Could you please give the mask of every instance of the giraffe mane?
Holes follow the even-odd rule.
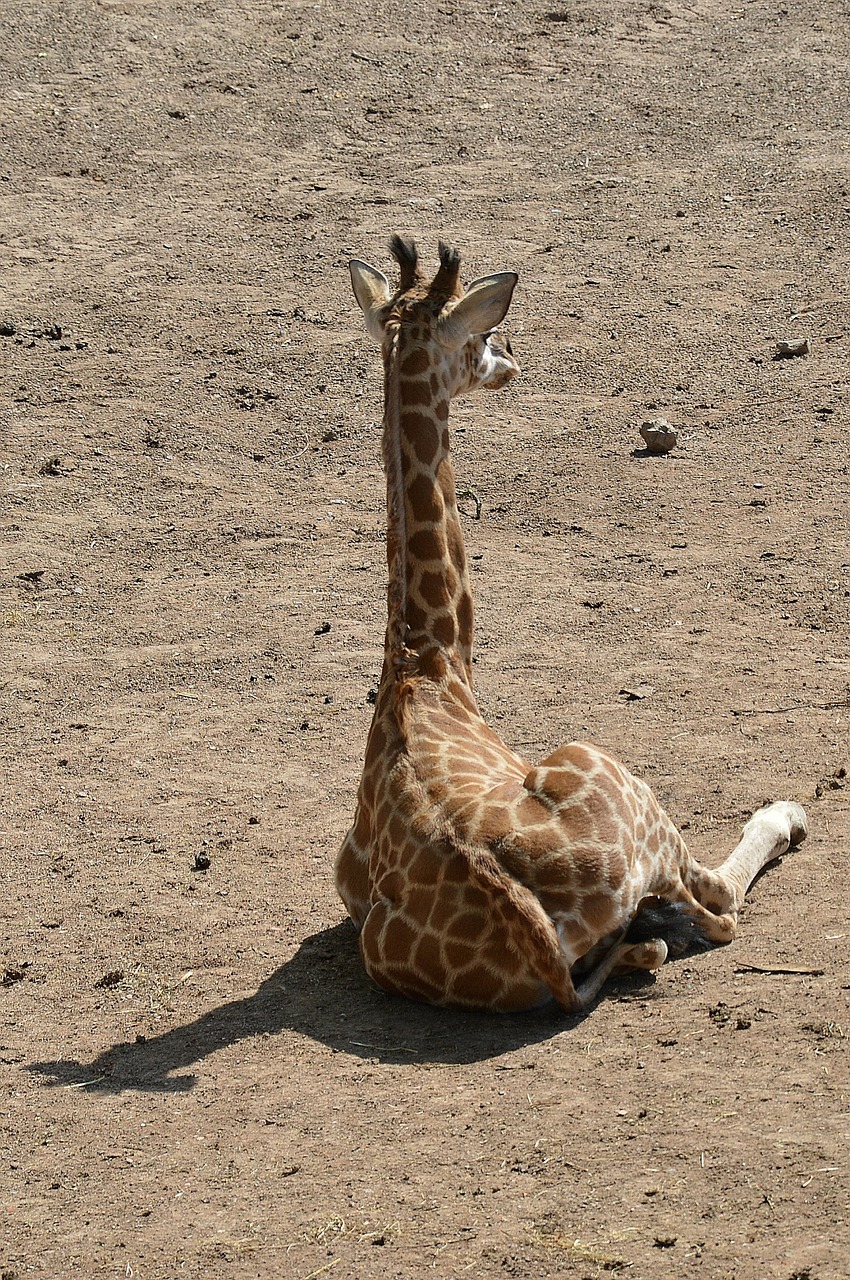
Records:
[[[404,501],[400,430],[398,327],[394,325],[391,331],[391,339],[385,355],[385,402],[382,441],[383,458],[388,485],[388,528],[387,532],[389,559],[387,649],[396,673],[400,670],[404,655],[407,630],[405,615],[407,600],[406,518]]]

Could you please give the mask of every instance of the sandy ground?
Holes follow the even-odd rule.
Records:
[[[846,5],[750,0],[591,6],[428,4],[6,0],[0,20],[0,644],[2,940],[0,1277],[104,1277],[588,1277],[840,1280],[848,1254],[848,848],[850,844],[850,567],[847,397],[850,197]],[[351,298],[345,262],[354,254],[389,270],[386,239],[394,231],[459,245],[467,278],[507,267],[521,272],[509,330],[524,376],[498,397],[459,403],[454,418],[458,482],[481,498],[464,504],[477,610],[479,703],[503,736],[533,758],[578,735],[604,744],[650,782],[702,858],[717,863],[763,799],[799,798],[810,811],[811,838],[757,884],[734,945],[611,984],[586,1018],[468,1016],[423,1008],[379,993],[367,981],[329,869],[352,812],[381,655],[385,566],[379,358]],[[660,414],[677,426],[680,444],[666,460],[644,457],[637,427]],[[808,337],[809,355],[776,361],[776,341]]]

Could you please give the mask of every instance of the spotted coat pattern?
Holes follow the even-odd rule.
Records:
[[[798,805],[778,803],[758,812],[745,828],[739,845],[716,872],[697,863],[649,788],[603,750],[585,743],[570,743],[534,766],[505,744],[479,713],[472,687],[472,597],[450,455],[449,404],[458,393],[505,386],[519,371],[510,349],[493,330],[506,313],[517,278],[511,272],[485,277],[462,292],[457,254],[440,245],[441,267],[430,283],[422,277],[414,244],[395,237],[391,244],[402,278],[394,291],[382,273],[362,262],[351,263],[353,287],[371,333],[382,342],[385,372],[384,457],[387,480],[389,584],[385,657],[353,823],[336,860],[335,884],[357,929],[366,970],[383,989],[436,1004],[521,1011],[554,998],[573,1013],[592,1000],[611,971],[659,967],[667,953],[662,940],[630,945],[622,937],[642,905],[657,899],[680,904],[713,943],[731,941],[745,892],[763,865],[806,835],[806,817]]]

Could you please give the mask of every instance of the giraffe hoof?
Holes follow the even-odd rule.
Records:
[[[666,942],[662,939],[651,939],[628,946],[623,953],[618,967],[651,971],[659,969],[667,959],[668,949]]]
[[[804,841],[808,834],[808,821],[807,816],[802,806],[794,802],[789,802],[787,806],[790,823],[790,842],[792,847],[796,847]]]
[[[653,939],[641,944],[643,953],[644,967],[649,970],[659,969],[666,961],[668,954],[668,945],[663,939]]]
[[[773,828],[782,833],[788,841],[790,847],[796,847],[804,841],[808,833],[808,819],[802,806],[795,802],[775,801],[758,810],[750,821],[754,824],[764,823],[775,824]],[[774,857],[785,850],[780,850],[772,855]]]

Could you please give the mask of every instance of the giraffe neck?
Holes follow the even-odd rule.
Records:
[[[386,352],[383,445],[387,481],[389,582],[387,648],[391,662],[408,667],[412,658],[421,672],[429,674],[450,666],[471,685],[472,599],[449,448],[448,422],[450,398],[447,369],[440,366],[425,345],[397,332],[391,336]]]

